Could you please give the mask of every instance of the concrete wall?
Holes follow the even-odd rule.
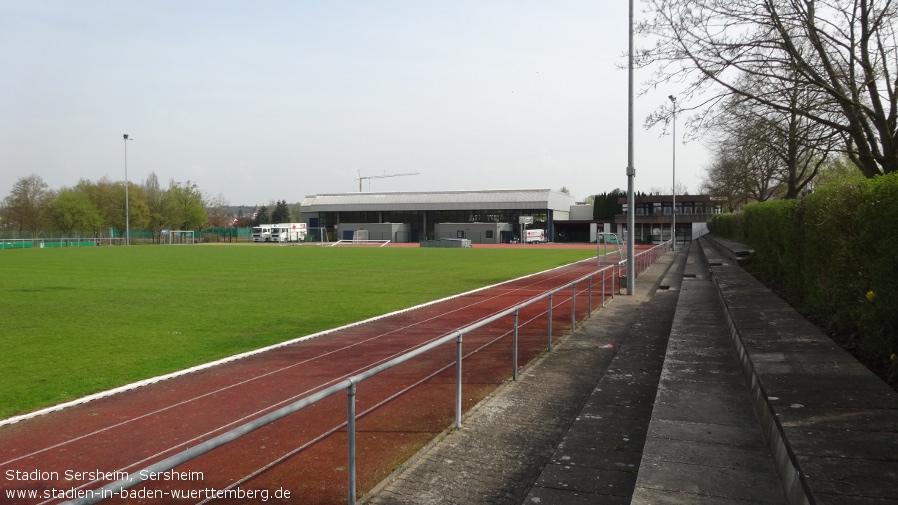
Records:
[[[570,207],[569,220],[578,221],[593,221],[594,205],[575,205]]]
[[[369,240],[389,240],[396,243],[406,243],[410,241],[410,225],[403,223],[342,223],[337,226],[337,231],[335,240],[339,240],[343,238],[345,232],[360,230],[367,230]]]

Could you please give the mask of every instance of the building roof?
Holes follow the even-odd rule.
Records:
[[[327,194],[306,196],[301,205],[303,212],[352,211],[397,211],[420,210],[477,210],[500,209],[549,209],[567,212],[575,201],[570,195],[546,189],[455,191],[355,193]]]

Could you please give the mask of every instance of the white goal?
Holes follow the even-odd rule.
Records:
[[[622,262],[624,259],[621,246],[625,244],[624,240],[620,234],[612,233],[597,233],[597,252],[598,264],[602,264],[608,255],[616,253],[618,258],[618,263]],[[607,246],[611,246],[611,250],[609,251]],[[603,246],[605,246],[603,252]]]
[[[387,245],[392,241],[388,240],[381,240],[369,239],[369,235],[368,230],[355,230],[352,239],[345,239],[334,242],[331,247],[336,246],[350,245],[357,246],[366,246],[383,247]]]
[[[322,246],[329,244],[328,233],[325,227],[317,227],[313,228],[309,228],[306,236],[305,241],[314,243],[315,242]]]
[[[379,247],[383,247],[388,245],[392,242],[389,240],[356,240],[341,240],[337,241],[330,245],[330,247],[341,246],[360,246]]]
[[[195,244],[195,232],[191,230],[162,230],[162,243],[169,245],[190,245]]]

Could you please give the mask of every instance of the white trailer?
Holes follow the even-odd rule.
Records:
[[[253,227],[251,236],[253,242],[267,242],[271,241],[272,225],[260,225],[262,226]]]
[[[546,230],[542,229],[529,229],[524,233],[526,233],[525,240],[526,243],[544,243],[548,242],[546,234]]]
[[[305,240],[307,233],[307,225],[304,223],[282,223],[272,226],[271,240],[275,242],[301,242]]]

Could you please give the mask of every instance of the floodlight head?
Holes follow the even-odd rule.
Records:
[[[671,101],[675,103],[676,101],[676,97],[672,95],[668,95],[670,96],[668,97]]]
[[[129,140],[129,135],[127,134],[123,134],[124,141],[125,140]]]

